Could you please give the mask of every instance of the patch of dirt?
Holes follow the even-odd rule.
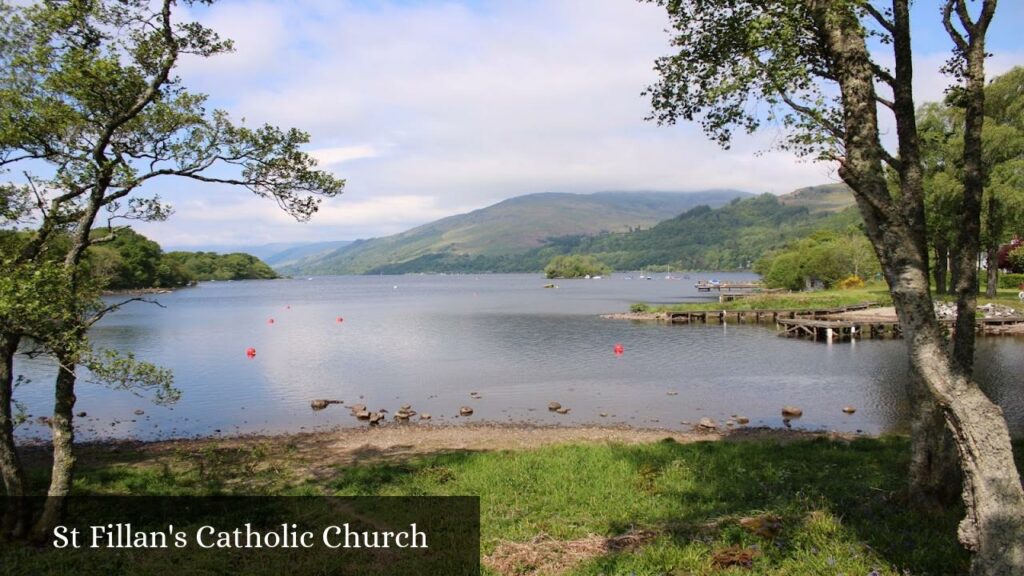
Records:
[[[833,315],[836,319],[860,321],[897,322],[898,318],[895,308],[891,306],[885,307],[870,308],[862,310],[850,311],[840,313]]]
[[[633,550],[647,543],[656,536],[652,531],[632,531],[622,535],[609,537],[592,534],[580,539],[565,541],[555,539],[546,534],[541,534],[529,541],[524,543],[506,541],[499,544],[491,554],[482,559],[485,566],[505,576],[557,575],[566,572],[588,560],[609,553]]]
[[[751,568],[753,564],[753,560],[760,555],[760,551],[752,548],[743,548],[736,545],[713,552],[712,563],[715,568],[724,569],[734,567]]]

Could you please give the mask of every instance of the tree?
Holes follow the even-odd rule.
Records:
[[[987,295],[993,298],[998,281],[998,249],[1010,233],[1022,227],[1024,202],[1024,125],[1012,112],[1024,106],[1024,68],[1019,67],[995,79],[985,87],[986,100],[985,111],[986,120],[982,132],[982,162],[986,177],[981,204],[981,247],[986,255],[987,267]],[[949,247],[956,245],[956,233],[960,228],[964,174],[963,167],[965,118],[962,108],[955,105],[955,97],[951,103],[927,103],[918,110],[918,121],[925,167],[925,186],[929,212],[929,241],[935,248],[937,291],[945,292],[945,257]]]
[[[947,427],[959,457],[967,515],[958,529],[961,542],[975,553],[971,570],[977,574],[1015,574],[1024,572],[1024,497],[1003,413],[970,378],[969,366],[959,362],[973,336],[971,293],[961,288],[972,281],[961,257],[956,353],[949,354],[946,333],[937,321],[930,293],[922,160],[913,100],[909,0],[895,0],[885,9],[865,0],[654,0],[667,9],[674,35],[672,45],[678,51],[655,62],[660,81],[648,89],[654,110],[653,118],[662,123],[698,119],[710,137],[727,147],[736,128],[754,131],[766,121],[780,121],[791,130],[782,145],[799,153],[837,164],[839,176],[852,188],[895,305],[917,380],[918,413],[915,425],[911,478],[918,492],[939,477],[935,465],[944,462],[942,422]],[[980,198],[983,166],[976,160],[982,122],[978,115],[978,85],[983,86],[984,38],[996,1],[983,0],[980,16],[972,20],[965,0],[947,0],[943,19],[952,32],[963,29],[949,67],[961,73],[968,138],[965,145],[965,205],[959,241],[962,252],[976,253],[980,234]],[[881,145],[878,110],[893,113],[899,146],[894,154]],[[883,66],[867,47],[869,37],[891,53],[893,69]],[[898,194],[888,188],[886,167],[896,175]],[[762,114],[754,102],[767,103],[769,112]]]
[[[544,269],[547,278],[579,278],[611,274],[610,268],[592,256],[574,254],[576,255],[562,255],[554,257]]]
[[[99,361],[105,356],[88,348],[87,328],[116,307],[96,306],[96,287],[82,262],[89,247],[117,240],[118,232],[109,223],[115,219],[164,220],[171,210],[156,197],[139,197],[139,190],[152,179],[169,176],[245,187],[260,197],[271,198],[297,220],[306,220],[316,212],[321,197],[339,195],[345,182],[315,168],[317,162],[301,150],[309,135],[295,129],[284,130],[268,125],[256,128],[233,124],[224,111],[206,109],[206,96],[188,92],[173,72],[183,54],[208,57],[230,50],[232,45],[196,22],[176,22],[172,17],[174,0],[71,1],[18,6],[0,2],[0,170],[21,169],[21,180],[3,189],[5,226],[31,222],[33,233],[4,253],[0,302],[0,463],[8,495],[24,495],[24,479],[14,446],[11,414],[13,361],[20,341],[28,335],[57,359],[53,422],[53,464],[46,508],[34,531],[41,533],[56,521],[72,482],[74,463],[72,418],[77,365]],[[145,365],[133,372],[131,362],[109,363],[108,377],[126,381],[158,375]],[[96,234],[103,212],[107,216],[106,234]]]
[[[843,279],[871,277],[880,271],[870,243],[860,231],[852,231],[846,234],[838,234],[824,230],[792,243],[783,250],[770,253],[756,263],[755,271],[762,275],[767,286],[800,290],[806,286],[809,279],[817,279],[829,287],[838,286]]]

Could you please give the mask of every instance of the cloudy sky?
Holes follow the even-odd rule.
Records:
[[[661,190],[686,191],[721,188],[777,193],[837,180],[831,166],[804,162],[771,148],[779,133],[774,129],[739,139],[728,153],[707,140],[695,125],[660,127],[644,120],[650,104],[639,92],[654,81],[653,60],[667,52],[666,18],[659,7],[630,0],[390,0],[300,0],[290,1],[224,0],[211,7],[196,8],[181,17],[197,19],[235,41],[236,52],[205,60],[184,60],[180,72],[189,88],[210,94],[213,103],[250,124],[270,123],[307,130],[313,136],[309,149],[327,169],[349,181],[343,196],[326,201],[312,222],[299,224],[280,212],[273,202],[254,198],[246,191],[182,181],[164,182],[151,188],[173,204],[177,213],[167,222],[140,226],[142,232],[168,246],[178,247],[365,238],[395,233],[444,216],[485,206],[509,197],[543,191]],[[936,72],[948,53],[948,41],[939,23],[937,1],[916,2],[917,100],[940,100],[946,80]],[[1001,2],[990,40],[989,72],[996,74],[1024,61],[1024,48],[1014,27],[1024,20],[1024,2]]]

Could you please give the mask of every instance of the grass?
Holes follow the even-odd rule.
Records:
[[[891,299],[887,287],[880,283],[873,283],[862,288],[843,290],[829,290],[813,292],[792,292],[759,294],[722,303],[711,301],[660,306],[648,306],[650,312],[673,312],[711,310],[799,310],[833,308],[869,302],[882,306],[891,305]]]
[[[1024,310],[1024,306],[1018,296],[1018,290],[1014,289],[1002,288],[997,290],[997,295],[994,299],[984,295],[984,287],[978,297],[977,301],[979,306],[988,303],[992,303],[1017,309],[1019,311]],[[955,302],[957,298],[953,295],[934,295],[933,297],[944,302]]]
[[[479,495],[481,499],[482,548],[487,574],[797,574],[966,574],[969,558],[955,540],[959,506],[924,511],[909,506],[905,488],[909,451],[907,439],[893,437],[879,439],[722,442],[560,445],[520,451],[438,453],[395,461],[371,461],[310,478],[289,467],[287,461],[268,466],[258,448],[207,449],[206,454],[177,452],[150,458],[137,454],[109,454],[83,464],[75,487],[77,493],[162,494],[239,493],[243,494],[414,495]],[[749,570],[721,566],[737,550],[753,556]],[[742,517],[768,521],[774,529],[758,534],[739,525]],[[619,549],[601,544],[636,535],[637,544]]]
[[[862,288],[842,290],[837,289],[809,292],[764,293],[722,303],[712,300],[701,302],[676,304],[661,306],[646,305],[645,311],[654,313],[714,310],[802,310],[835,308],[868,302],[881,306],[890,306],[892,302],[887,286],[880,282],[873,282]],[[983,293],[978,295],[978,305],[992,303],[1020,310],[1024,309],[1020,300],[1016,289],[999,289],[995,298],[986,297]],[[932,294],[935,301],[956,302],[956,296],[945,294]]]

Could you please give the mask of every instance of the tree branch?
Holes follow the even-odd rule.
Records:
[[[167,308],[155,300],[142,297],[134,297],[106,307],[98,311],[85,321],[86,326],[90,327],[103,318],[107,314],[116,311],[122,307],[132,302],[143,302],[156,305],[162,308]]]
[[[953,25],[952,20],[952,11],[957,0],[946,0],[942,10],[942,19],[944,27],[950,37],[959,51],[966,52],[968,48],[968,43],[960,33]]]
[[[891,34],[895,34],[895,28],[893,23],[889,20],[869,2],[865,2],[864,7],[867,12],[887,31]]]

